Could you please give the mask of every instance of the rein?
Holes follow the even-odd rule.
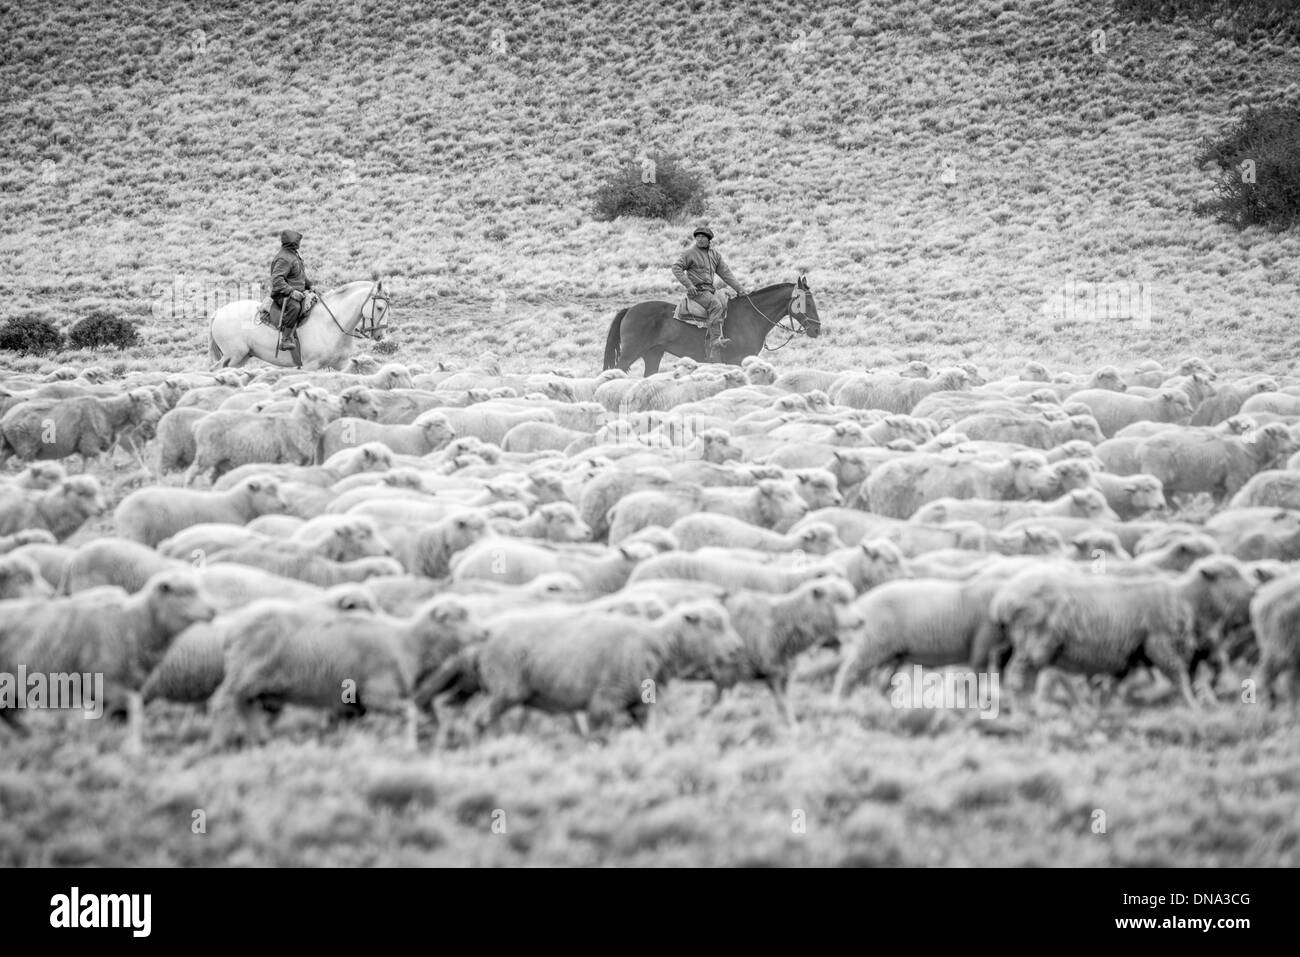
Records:
[[[781,320],[792,314],[788,311],[779,316],[777,320],[773,320],[754,304],[749,294],[745,294],[743,297],[760,317],[769,323],[769,332],[764,336],[763,351],[776,351],[786,346],[795,338],[802,335],[807,335],[806,329],[801,321],[795,320],[798,324],[793,327],[784,325]],[[766,338],[776,327],[789,334],[786,340],[776,347],[769,347],[766,342]],[[793,294],[790,301],[793,302]]]
[[[376,310],[372,312],[368,326],[363,312],[368,304],[383,302],[383,314],[387,311],[389,304],[389,298],[381,294],[377,295],[373,287],[370,294],[361,307],[361,319],[359,324],[360,332],[348,332],[340,323],[335,315],[326,302],[324,296],[318,297],[318,302],[326,311],[338,329],[343,335],[357,339],[370,339],[378,328],[380,312]]]

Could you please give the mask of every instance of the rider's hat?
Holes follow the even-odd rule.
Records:
[[[711,240],[714,238],[713,232],[705,221],[702,221],[697,223],[692,233],[692,237],[702,234]]]
[[[298,231],[286,227],[280,234],[280,240],[283,245],[292,245],[296,246],[301,240],[302,236]]]

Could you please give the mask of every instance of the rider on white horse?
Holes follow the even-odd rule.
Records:
[[[684,250],[672,267],[674,277],[686,288],[688,297],[705,308],[708,316],[708,341],[706,357],[708,362],[719,362],[722,358],[722,349],[732,340],[722,337],[725,308],[723,300],[715,294],[714,273],[739,295],[746,294],[717,251],[710,249],[713,234],[707,223],[698,223],[693,232],[694,245]]]
[[[280,234],[281,246],[271,265],[271,299],[281,307],[280,338],[280,349],[287,350],[292,348],[293,331],[299,319],[305,292],[312,290],[312,284],[305,274],[305,266],[298,250],[302,235],[294,229],[285,229]]]

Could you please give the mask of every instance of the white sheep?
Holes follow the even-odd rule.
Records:
[[[64,480],[54,487],[39,491],[30,491],[12,486],[0,487],[0,536],[11,535],[27,530],[44,530],[50,532],[59,542],[67,539],[88,520],[103,513],[107,507],[100,483],[93,476],[79,475]]]
[[[118,533],[152,547],[182,530],[203,523],[243,525],[262,514],[286,512],[287,504],[281,496],[279,483],[272,479],[248,479],[228,491],[201,491],[177,488],[149,487],[137,490],[126,496],[113,513]]]
[[[209,473],[213,483],[226,472],[239,466],[251,463],[291,464],[306,465],[316,461],[319,438],[332,416],[328,394],[313,389],[300,395],[290,413],[260,415],[255,413],[218,411],[207,415],[195,425],[195,458],[186,474],[185,485],[191,485],[200,473]]]

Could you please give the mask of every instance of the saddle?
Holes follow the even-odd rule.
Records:
[[[703,329],[707,328],[708,313],[706,309],[686,296],[683,296],[677,305],[672,317],[675,320]]]
[[[255,315],[255,321],[279,330],[282,313],[281,306],[268,296],[259,307]],[[306,292],[295,328],[304,322],[320,297],[314,292]]]

